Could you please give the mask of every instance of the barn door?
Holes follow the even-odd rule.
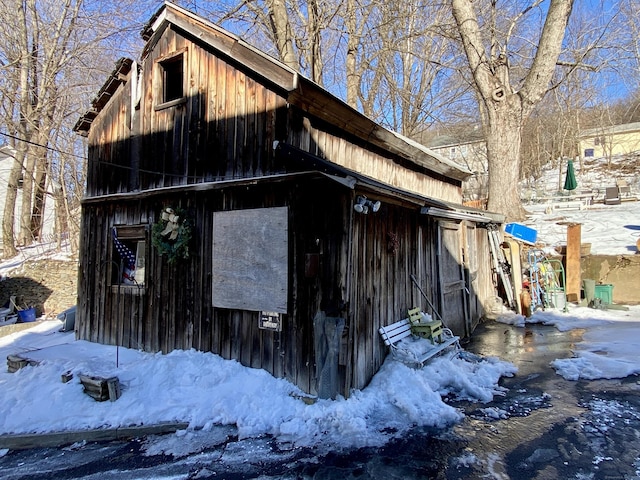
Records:
[[[439,226],[438,264],[441,282],[441,312],[445,325],[453,331],[458,336],[465,337],[471,334],[471,328],[468,311],[462,246],[463,242],[463,226],[452,222],[440,221]]]
[[[478,258],[478,251],[477,232],[475,224],[469,224],[465,226],[465,238],[464,243],[465,247],[463,251],[464,259],[464,270],[467,289],[469,290],[468,296],[469,318],[473,330],[477,324],[481,315],[481,311],[479,299]]]

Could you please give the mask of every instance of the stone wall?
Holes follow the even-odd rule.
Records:
[[[5,278],[0,281],[0,305],[4,305],[11,295],[16,295],[19,306],[35,306],[37,316],[53,317],[77,303],[77,291],[78,263],[77,259],[62,260],[43,259],[27,261],[7,273]]]
[[[581,264],[582,278],[589,278],[595,280],[597,284],[609,284],[613,285],[613,302],[619,304],[625,304],[629,305],[640,304],[640,254],[633,255],[622,255],[616,256],[594,255],[585,256],[581,260]]]

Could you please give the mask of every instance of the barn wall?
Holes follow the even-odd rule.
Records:
[[[77,318],[79,338],[102,343],[142,349],[153,352],[195,348],[238,360],[246,366],[264,369],[277,376],[288,378],[306,391],[314,394],[316,386],[313,329],[313,319],[319,310],[334,315],[347,315],[342,309],[347,302],[346,287],[348,228],[344,223],[350,217],[344,213],[351,205],[351,193],[337,184],[311,182],[304,185],[289,184],[265,185],[248,191],[244,188],[157,197],[143,201],[90,203],[83,208],[83,254],[81,261]],[[290,294],[289,311],[283,318],[282,333],[258,329],[258,312],[216,308],[212,307],[212,220],[214,211],[267,207],[289,206]],[[166,206],[186,210],[193,225],[191,256],[172,265],[150,247],[147,254],[145,283],[142,287],[114,284],[112,270],[118,267],[120,259],[114,248],[110,231],[114,225],[146,225],[148,232]],[[309,256],[318,256],[317,268],[308,266]]]
[[[347,376],[353,388],[363,388],[382,364],[387,353],[387,349],[379,338],[378,329],[406,317],[408,309],[418,305],[428,312],[427,303],[411,280],[410,275],[414,274],[426,293],[432,296],[437,282],[437,269],[436,252],[434,248],[437,231],[435,222],[428,217],[420,216],[417,211],[383,203],[379,213],[365,215],[359,214],[353,216],[353,240],[351,245],[352,267],[349,276],[351,284],[350,289],[351,321],[349,332],[353,358]]]
[[[125,86],[121,86],[102,110],[99,116],[95,119],[89,136],[86,196],[94,196],[117,192],[128,191],[131,174],[131,104],[130,89]]]
[[[247,70],[230,59],[226,59],[172,29],[167,28],[141,65],[142,78],[140,98],[131,99],[133,79],[123,84],[94,121],[89,136],[91,162],[87,195],[98,195],[230,179],[260,176],[297,170],[294,165],[281,163],[274,154],[274,140],[285,142],[337,164],[402,189],[452,202],[461,202],[461,185],[417,166],[410,168],[407,163],[303,112],[286,102],[286,92],[278,91],[277,87],[251,76]],[[185,96],[181,101],[159,104],[163,77],[158,73],[159,63],[174,55],[183,55],[185,68]]]
[[[496,295],[493,277],[492,261],[490,251],[488,232],[486,228],[479,226],[475,229],[476,243],[476,247],[475,251],[477,267],[477,281],[474,282],[474,288],[477,298],[477,314],[474,318],[475,323],[485,315],[485,309],[490,299],[494,298]]]
[[[462,196],[462,190],[460,185],[446,182],[440,177],[425,175],[423,171],[417,171],[406,168],[396,161],[388,156],[383,155],[373,150],[364,149],[331,133],[331,129],[319,122],[313,122],[306,119],[304,123],[304,128],[302,138],[295,138],[291,140],[294,145],[299,141],[299,146],[336,164],[352,170],[380,180],[392,186],[424,196],[429,196],[451,202],[461,202]]]
[[[447,200],[459,201],[459,185],[405,166],[395,158],[351,138],[287,105],[282,92],[275,86],[256,81],[230,59],[223,59],[167,28],[142,65],[141,99],[132,98],[132,82],[122,84],[95,120],[89,134],[88,198],[83,204],[77,324],[79,338],[153,351],[194,348],[209,351],[290,380],[309,393],[314,393],[317,385],[313,321],[318,311],[347,320],[339,362],[341,390],[347,396],[352,388],[363,388],[379,368],[387,352],[379,338],[378,328],[402,318],[408,308],[427,305],[409,277],[413,273],[440,309],[442,299],[439,281],[443,251],[438,249],[439,232],[436,220],[420,214],[418,208],[385,201],[376,215],[355,215],[352,209],[354,192],[334,182],[304,179],[213,189],[207,187],[174,193],[161,188],[263,176],[301,170],[274,155],[273,140],[279,140],[392,185]],[[290,306],[280,333],[258,329],[257,312],[212,308],[212,224],[215,211],[279,206],[289,206]],[[147,230],[146,282],[142,288],[111,284],[118,258],[112,245],[111,228],[118,225],[143,225]],[[187,211],[194,226],[191,257],[172,266],[151,247],[151,228],[165,207],[179,207]],[[185,100],[157,109],[158,81],[155,63],[177,52],[185,56]],[[106,195],[133,192],[137,194],[118,199]]]

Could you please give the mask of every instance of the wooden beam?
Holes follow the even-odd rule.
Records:
[[[566,262],[566,292],[567,300],[571,302],[580,302],[581,278],[581,266],[580,262],[581,238],[581,224],[577,223],[567,223],[567,239]]]

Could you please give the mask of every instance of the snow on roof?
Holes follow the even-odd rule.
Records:
[[[616,134],[627,133],[636,131],[640,131],[640,122],[635,122],[633,123],[622,124],[611,126],[604,126],[589,129],[582,131],[579,136],[582,138],[596,136],[606,134]]]

